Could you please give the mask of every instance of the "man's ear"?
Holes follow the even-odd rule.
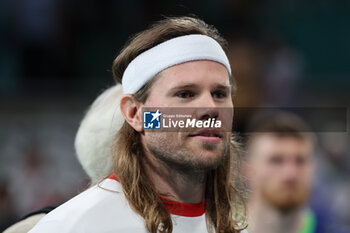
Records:
[[[142,108],[141,110],[142,105],[140,102],[136,101],[132,95],[128,94],[123,96],[120,102],[120,108],[123,115],[128,124],[138,132],[142,132],[143,128],[142,121]]]

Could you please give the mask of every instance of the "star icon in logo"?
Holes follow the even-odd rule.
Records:
[[[156,113],[153,113],[151,114],[153,117],[151,121],[152,123],[156,118],[158,122],[159,120],[159,116],[161,116],[161,112],[160,114],[159,110],[157,110]]]

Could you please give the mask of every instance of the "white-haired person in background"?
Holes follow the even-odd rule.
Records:
[[[123,94],[121,85],[117,84],[109,88],[102,93],[97,98],[89,108],[80,125],[75,140],[75,149],[78,159],[84,170],[88,175],[91,181],[91,185],[95,184],[100,180],[108,175],[112,172],[112,164],[111,147],[114,136],[124,123],[124,118],[120,110],[120,101]],[[5,230],[4,233],[26,233],[43,217],[49,212],[56,208],[58,206],[49,206],[31,213],[22,218],[22,220],[14,224]]]
[[[119,129],[121,128],[125,120],[120,110],[120,101],[123,94],[121,85],[115,85],[102,93],[94,102],[89,109],[81,123],[75,139],[75,150],[80,163],[83,167],[85,171],[91,179],[92,185],[97,183],[99,181],[112,173],[113,161],[111,154],[111,147],[114,138]]]

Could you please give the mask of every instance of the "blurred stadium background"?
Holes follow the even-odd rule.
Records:
[[[146,1],[140,0],[118,1],[79,0],[75,1],[61,0],[1,0],[0,6],[0,231],[29,212],[45,206],[66,200],[84,189],[88,183],[88,179],[75,157],[74,138],[80,122],[89,104],[105,89],[114,83],[110,69],[113,60],[129,37],[163,16],[173,16],[194,14],[217,27],[229,43],[229,55],[239,88],[235,104],[242,107],[252,106],[317,107],[349,107],[350,73],[350,1],[340,0],[335,1],[327,0],[311,1],[289,0],[243,1],[223,0],[219,1],[199,0],[184,1],[164,0]],[[319,133],[319,146],[316,154],[318,167],[315,186],[311,205],[323,211],[329,211],[350,226],[350,150],[349,135],[347,131]],[[245,119],[235,122],[240,129]]]

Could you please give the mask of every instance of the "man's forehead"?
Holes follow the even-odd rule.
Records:
[[[253,153],[255,157],[259,156],[264,157],[272,156],[276,152],[287,152],[292,150],[294,151],[298,150],[299,151],[305,150],[306,153],[312,150],[312,144],[306,140],[301,138],[297,138],[291,135],[289,136],[287,135],[281,136],[271,133],[262,133],[254,136],[250,144],[251,153]]]
[[[229,86],[229,75],[226,68],[222,64],[212,61],[206,61],[193,61],[184,63],[170,67],[166,69],[159,73],[159,82],[161,78],[169,86],[178,86],[189,87],[194,86],[200,84],[207,83],[223,86],[221,87]]]

